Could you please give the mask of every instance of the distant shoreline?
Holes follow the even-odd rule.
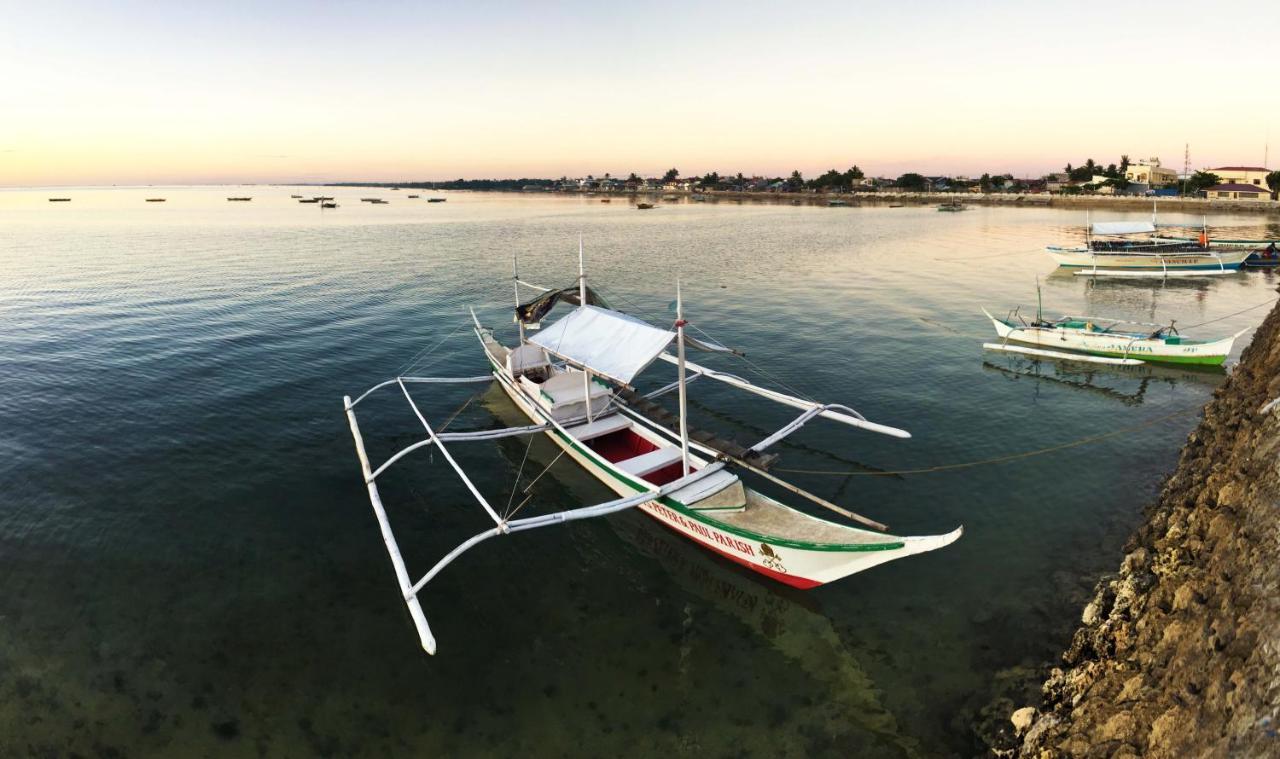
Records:
[[[993,193],[918,192],[900,192],[888,191],[843,193],[662,190],[624,191],[589,190],[442,190],[436,191],[465,192],[500,192],[516,194],[572,196],[597,196],[603,198],[642,198],[646,201],[673,196],[681,198],[704,197],[708,202],[727,201],[737,202],[790,203],[797,200],[802,205],[825,205],[832,201],[842,201],[850,206],[896,204],[918,206],[954,202],[970,205],[1040,207],[1079,209],[1099,208],[1120,210],[1150,211],[1155,203],[1160,210],[1170,213],[1206,214],[1211,213],[1280,214],[1280,201],[1236,201],[1199,198]],[[395,187],[418,190],[424,188],[410,184],[352,184],[334,183],[327,186]]]

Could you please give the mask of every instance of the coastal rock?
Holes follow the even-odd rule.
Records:
[[[1036,708],[1028,706],[1017,710],[1012,714],[1010,720],[1016,733],[1020,735],[1028,729],[1031,725],[1035,716]]]
[[[1280,597],[1280,441],[1280,413],[1257,413],[1266,402],[1280,395],[1280,309],[1269,314],[1237,366],[1206,407],[1202,422],[1189,436],[1176,467],[1125,548],[1118,573],[1101,579],[1083,607],[1080,624],[1058,667],[1052,669],[1041,687],[1041,705],[1017,710],[1012,716],[1020,757],[1221,756],[1280,756],[1276,722],[1280,707]]]

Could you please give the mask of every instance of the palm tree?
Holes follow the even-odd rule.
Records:
[[[1277,199],[1277,196],[1280,195],[1280,171],[1271,171],[1266,177],[1266,183],[1272,192],[1272,200]]]

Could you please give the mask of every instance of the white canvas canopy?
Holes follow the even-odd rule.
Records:
[[[676,337],[676,333],[654,327],[636,318],[614,311],[589,305],[579,307],[529,340],[552,354],[578,365],[587,367],[593,372],[628,385],[634,377],[657,358]]]
[[[1093,233],[1100,235],[1119,235],[1145,233],[1155,233],[1155,225],[1148,221],[1121,221],[1117,222],[1095,222],[1092,226]]]

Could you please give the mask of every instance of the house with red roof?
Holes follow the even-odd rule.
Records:
[[[1261,201],[1271,201],[1270,188],[1236,182],[1224,182],[1201,190],[1200,195],[1205,198],[1223,200]],[[1215,169],[1214,174],[1219,170]]]

